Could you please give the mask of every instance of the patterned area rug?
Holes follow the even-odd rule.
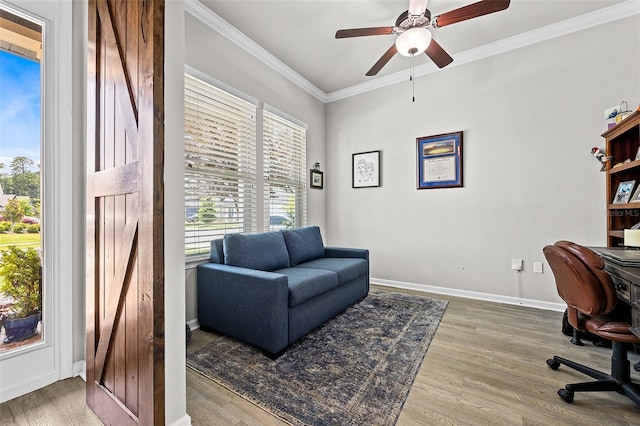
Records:
[[[186,365],[289,423],[297,425],[389,425],[395,424],[428,348],[447,306],[447,302],[418,296],[382,292],[373,293],[288,348],[284,354],[274,361],[263,355],[260,350],[225,336],[187,354]]]

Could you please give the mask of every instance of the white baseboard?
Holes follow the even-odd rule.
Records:
[[[433,286],[382,279],[371,278],[371,284],[389,287],[394,287],[422,292],[440,294],[465,298],[515,305],[530,307],[540,309],[562,312],[566,309],[566,305],[562,303],[549,302],[531,299],[526,299],[514,297],[456,289]]]
[[[73,377],[80,376],[86,383],[86,364],[85,359],[81,361],[75,362],[73,365],[72,371],[73,373]]]
[[[197,318],[189,321],[187,321],[187,323],[192,331],[197,329],[200,328],[199,322],[198,322]]]
[[[170,426],[190,426],[192,425],[191,418],[188,414],[185,414],[183,417],[174,422],[170,423]]]
[[[50,373],[32,380],[28,380],[20,383],[13,383],[8,386],[3,383],[2,392],[0,395],[0,404],[15,398],[29,393],[58,381],[59,377],[57,372],[54,371]]]

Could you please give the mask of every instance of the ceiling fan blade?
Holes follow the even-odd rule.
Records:
[[[440,69],[444,67],[451,63],[453,59],[436,41],[432,39],[425,53]]]
[[[503,10],[508,8],[511,0],[484,0],[447,12],[435,17],[436,27],[441,27],[470,19]]]
[[[373,27],[369,28],[345,29],[337,30],[335,37],[337,39],[353,37],[367,36],[378,35],[385,35],[392,34],[394,30],[394,27]]]
[[[425,12],[427,5],[428,0],[410,0],[409,2],[409,6],[408,11],[410,15],[423,15]]]
[[[366,76],[372,76],[376,75],[397,52],[397,49],[394,43],[382,56],[373,66],[366,74]]]

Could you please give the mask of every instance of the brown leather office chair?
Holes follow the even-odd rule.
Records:
[[[640,406],[640,385],[631,381],[627,352],[633,344],[640,344],[640,339],[630,331],[631,324],[619,320],[614,313],[618,300],[612,280],[604,268],[604,263],[600,257],[588,248],[566,241],[559,241],[554,244],[544,247],[543,252],[554,274],[558,293],[567,305],[569,323],[579,331],[587,331],[612,341],[611,373],[607,374],[558,356],[546,361],[549,367],[556,370],[563,364],[598,380],[590,382],[570,384],[558,390],[558,395],[569,404],[574,398],[574,392],[595,391],[615,391],[628,397]]]

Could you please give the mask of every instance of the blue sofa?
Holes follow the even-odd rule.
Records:
[[[320,230],[316,225],[298,229],[256,234],[231,234],[219,239],[212,241],[210,262],[198,266],[197,273],[198,319],[201,327],[215,330],[261,348],[270,356],[277,356],[289,345],[367,295],[369,290],[369,250],[360,249],[324,247]]]

